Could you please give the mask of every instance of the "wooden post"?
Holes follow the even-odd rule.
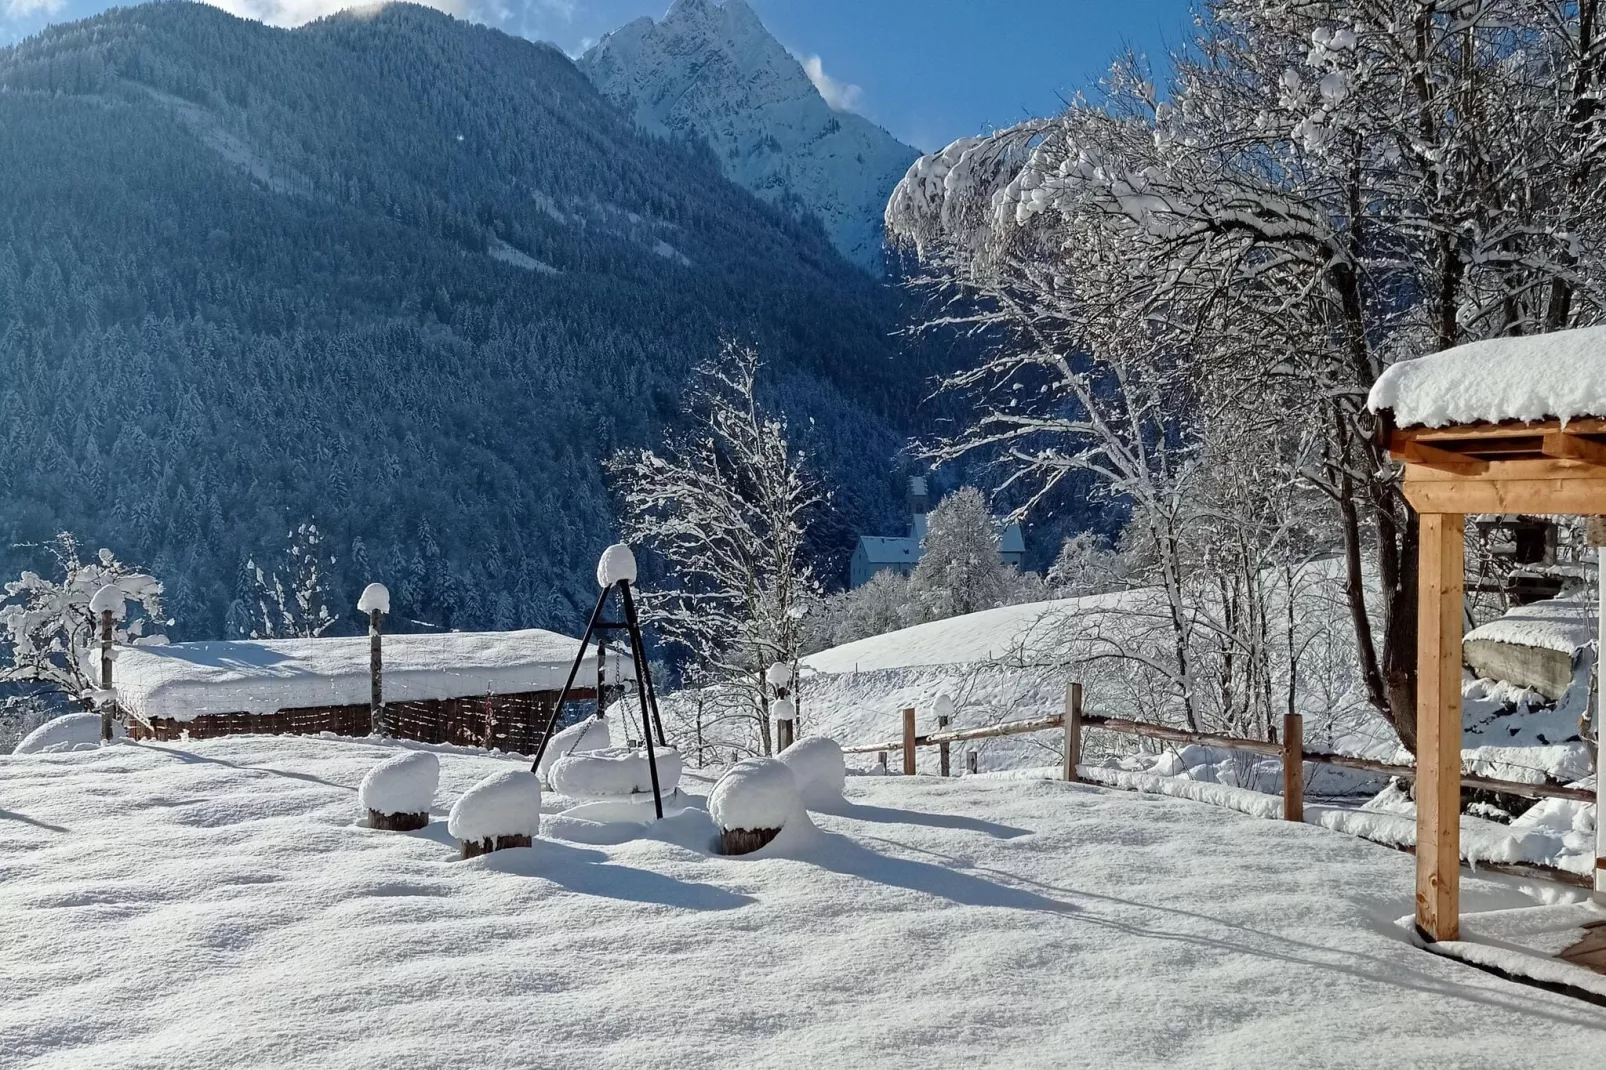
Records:
[[[1602,685],[1606,683],[1606,516],[1594,516],[1589,519],[1587,530],[1588,542],[1597,548],[1599,603],[1595,708],[1593,729],[1596,737],[1596,854],[1593,889],[1596,901],[1606,902],[1606,702]]]
[[[967,752],[967,773],[974,775],[978,772],[979,764],[979,752],[972,750]]]
[[[940,774],[943,778],[951,776],[950,767],[950,744],[946,742],[939,743]],[[946,715],[938,715],[937,722],[939,730],[949,727],[952,718]]]
[[[101,691],[111,691],[113,683],[113,659],[112,654],[113,632],[113,612],[108,609],[100,613],[100,652],[101,656],[100,687]],[[101,741],[110,741],[113,737],[113,722],[114,704],[104,697],[100,705],[101,715]]]
[[[903,775],[912,776],[916,774],[916,711],[913,707],[903,710]]]
[[[389,735],[385,717],[382,688],[381,611],[376,608],[369,612],[371,695],[370,699],[371,733],[378,735]]]
[[[1304,822],[1303,782],[1303,745],[1302,716],[1297,713],[1284,714],[1282,743],[1283,749],[1283,816],[1285,821]]]
[[[877,762],[881,775],[887,775],[888,771],[888,753],[885,751],[879,751],[877,754]]]
[[[1079,781],[1078,767],[1081,763],[1082,718],[1083,706],[1083,687],[1079,681],[1072,681],[1067,684],[1063,721],[1064,749],[1063,780],[1073,782]]]
[[[1462,716],[1461,695],[1463,621],[1464,516],[1450,513],[1424,513],[1420,515],[1417,686],[1417,744],[1416,767],[1417,840],[1416,923],[1421,936],[1433,941],[1458,939],[1460,842],[1459,836]]]

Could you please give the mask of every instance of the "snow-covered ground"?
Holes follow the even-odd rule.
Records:
[[[1265,820],[1181,799],[1026,779],[850,777],[840,812],[813,815],[819,831],[743,859],[710,855],[708,817],[693,808],[641,835],[638,826],[558,815],[549,796],[537,846],[461,862],[440,818],[466,787],[517,759],[441,748],[435,824],[420,833],[375,832],[358,825],[357,784],[397,744],[328,738],[236,737],[175,745],[125,743],[70,753],[0,757],[1,1062],[8,1067],[338,1067],[1085,1066],[1591,1066],[1598,1060],[1606,1025],[1601,1009],[1511,983],[1413,948],[1395,922],[1412,908],[1412,858],[1326,829]],[[1462,886],[1467,911],[1532,905],[1538,896],[1517,882],[1469,875]],[[681,783],[695,802],[711,785],[690,771]]]

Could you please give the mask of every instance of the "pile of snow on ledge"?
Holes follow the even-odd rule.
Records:
[[[766,758],[749,758],[734,764],[718,782],[708,798],[708,811],[715,824],[725,831],[744,830],[753,831],[784,828],[803,808],[797,780],[791,768],[782,761]]]
[[[550,768],[548,778],[553,791],[566,796],[584,798],[624,796],[653,791],[652,774],[645,749],[611,748],[561,756]],[[676,789],[683,768],[679,752],[672,748],[654,747],[660,793],[667,795]]]
[[[558,760],[568,755],[609,749],[612,744],[610,731],[604,719],[592,717],[587,718],[556,733],[552,736],[540,760],[537,772],[544,785],[551,786],[550,771]]]
[[[1536,335],[1483,340],[1395,364],[1384,371],[1371,390],[1367,405],[1373,412],[1391,410],[1396,427],[1439,427],[1458,424],[1606,416],[1606,328],[1594,327]]]
[[[802,799],[812,807],[842,802],[845,783],[845,761],[841,747],[834,740],[820,736],[811,736],[798,740],[779,754],[777,759],[792,771]]]
[[[383,814],[413,814],[429,812],[439,783],[440,765],[436,754],[426,751],[406,751],[378,763],[364,777],[359,788],[359,802],[362,809]]]
[[[15,747],[13,753],[24,754],[61,753],[82,749],[93,749],[100,745],[101,717],[99,713],[84,712],[60,716],[44,723],[24,737]],[[114,723],[114,736],[121,736],[126,734],[121,724]]]
[[[1486,641],[1533,647],[1560,652],[1572,656],[1595,641],[1598,608],[1592,599],[1571,598],[1548,599],[1512,608],[1502,616],[1470,631],[1463,642]]]
[[[526,769],[520,768],[492,774],[468,789],[451,808],[448,821],[449,834],[460,841],[474,842],[509,836],[535,836],[539,833],[541,798],[540,784],[535,774]]]

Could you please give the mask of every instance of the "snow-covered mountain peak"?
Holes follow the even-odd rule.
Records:
[[[789,193],[819,217],[829,237],[846,258],[874,272],[881,270],[882,217],[887,196],[919,153],[860,115],[832,110],[800,63],[768,31],[744,0],[677,0],[660,22],[640,17],[608,35],[583,56],[580,66],[605,95],[627,108],[640,126],[662,135],[693,135],[708,142],[728,176],[765,199],[776,200]]]

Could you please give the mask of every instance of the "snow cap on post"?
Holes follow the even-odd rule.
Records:
[[[90,600],[89,607],[97,619],[105,612],[111,612],[114,619],[123,619],[125,612],[125,597],[123,592],[117,585],[105,585],[97,590]]]
[[[796,711],[795,704],[789,698],[781,698],[773,701],[770,708],[771,716],[778,721],[794,721],[796,717]]]
[[[636,583],[637,569],[635,558],[629,546],[623,543],[617,543],[608,547],[601,556],[598,563],[596,575],[599,586],[606,589],[620,582]]]
[[[955,711],[955,703],[952,697],[946,693],[940,693],[931,700],[930,709],[935,716],[942,717],[951,717]]]
[[[790,684],[792,676],[792,668],[785,662],[776,662],[770,666],[766,673],[766,680],[771,686],[779,688],[786,687]]]
[[[367,614],[377,611],[386,614],[390,613],[390,596],[387,588],[382,583],[369,583],[364,589],[357,603],[357,607],[360,612]]]

